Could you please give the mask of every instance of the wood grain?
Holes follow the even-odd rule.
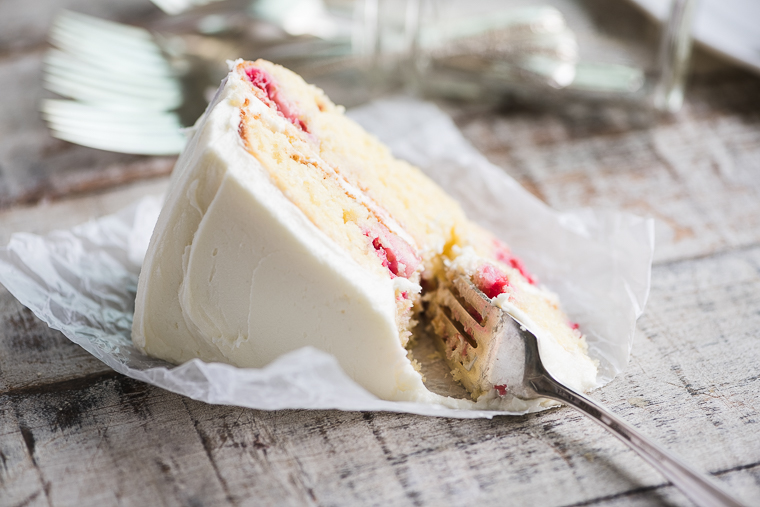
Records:
[[[79,347],[35,317],[31,311],[22,305],[0,285],[0,327],[2,331],[0,342],[0,394],[17,391],[21,392],[62,381],[78,379],[111,371],[108,367]]]
[[[582,416],[565,407],[530,416],[467,421],[394,414],[327,411],[260,411],[203,404],[118,375],[45,326],[3,289],[0,293],[0,506],[201,505],[476,505],[607,506],[690,505],[686,499],[637,457]],[[592,396],[703,470],[708,471],[748,505],[760,505],[760,331],[760,79],[701,55],[684,110],[674,117],[652,119],[635,111],[610,108],[554,113],[511,104],[496,111],[463,104],[442,104],[477,148],[550,205],[561,210],[591,205],[627,210],[657,219],[657,249],[650,301],[638,328],[627,372]],[[45,32],[57,8],[65,6],[116,20],[150,23],[159,18],[148,1],[33,0],[0,2],[0,182],[0,241],[19,229],[41,233],[113,212],[143,194],[163,191],[165,175],[174,159],[124,156],[71,145],[50,138],[35,108],[45,93],[39,84]],[[634,39],[642,25],[639,18],[623,36]],[[631,10],[621,4],[609,11],[619,18]]]
[[[556,209],[563,210],[587,206],[623,209],[656,219],[656,262],[710,254],[728,249],[758,244],[760,238],[760,80],[739,70],[699,77],[692,85],[686,106],[678,115],[640,126],[635,113],[623,110],[601,111],[596,118],[575,118],[521,111],[503,115],[484,114],[457,119],[465,134],[478,148],[535,194]]]
[[[82,384],[65,382],[3,396],[2,454],[10,457],[1,477],[20,503],[45,486],[52,505],[121,503],[138,505],[157,497],[170,504],[243,505],[251,503],[294,505],[443,505],[500,504],[504,498],[514,498],[524,505],[647,505],[664,501],[681,506],[689,503],[633,454],[586,419],[566,407],[529,417],[467,421],[389,414],[295,411],[262,412],[232,407],[208,406],[119,376],[103,375]],[[760,247],[697,260],[662,264],[655,269],[651,308],[642,320],[630,367],[624,375],[594,395],[613,410],[702,469],[716,476],[748,503],[760,497],[760,422],[756,416],[760,393],[756,364],[760,361],[760,345],[750,332],[760,324]],[[34,442],[27,460],[20,452]]]

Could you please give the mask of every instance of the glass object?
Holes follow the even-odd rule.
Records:
[[[497,99],[509,94],[530,102],[565,103],[584,101],[624,104],[670,112],[677,111],[681,105],[691,46],[690,30],[695,0],[673,0],[670,17],[660,30],[659,45],[655,37],[631,36],[631,27],[611,19],[617,13],[613,2],[547,0],[539,4],[523,0],[357,0],[355,4],[352,52],[369,85],[377,91],[402,86],[427,96],[441,96],[465,99]],[[624,26],[623,35],[614,32],[618,26]]]
[[[382,94],[404,90],[424,96],[495,102],[507,97],[544,106],[573,106],[579,103],[624,105],[647,111],[677,112],[681,105],[691,46],[690,27],[696,0],[671,0],[671,15],[659,30],[631,5],[621,0],[483,0],[255,0],[229,0],[197,9],[194,33],[163,40],[166,48],[175,40],[180,61],[188,62],[188,56],[217,64],[205,87],[212,91],[225,72],[224,59],[245,58],[265,58],[288,67],[324,89],[337,102],[351,107]]]

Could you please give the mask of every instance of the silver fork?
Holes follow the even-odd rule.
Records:
[[[435,327],[437,335],[443,337],[444,346],[465,348],[465,355],[477,351],[469,366],[479,368],[478,383],[481,389],[502,385],[509,394],[524,400],[547,398],[567,404],[590,418],[614,435],[660,472],[698,506],[739,506],[743,505],[715,485],[709,477],[691,467],[593,400],[561,384],[546,370],[540,358],[536,336],[521,322],[490,303],[489,299],[466,278],[458,277],[447,286],[439,286],[426,312]]]
[[[175,110],[184,102],[183,91],[175,71],[169,65],[160,48],[147,30],[115,23],[65,10],[55,21],[50,33],[50,41],[56,48],[49,51],[45,59],[44,85],[49,90],[74,100],[47,99],[42,102],[41,110],[55,137],[75,143],[110,151],[155,155],[177,154],[186,143],[179,117]]]
[[[167,34],[154,34],[142,28],[125,25],[69,11],[63,11],[54,21],[49,37],[53,47],[45,57],[44,84],[47,89],[70,99],[44,99],[41,104],[41,110],[55,137],[86,146],[117,152],[151,155],[170,155],[180,153],[186,140],[181,128],[191,126],[204,110],[209,98],[226,72],[225,59],[254,54],[260,57],[299,63],[301,71],[317,69],[344,55],[343,43],[316,39],[302,40],[293,37],[275,46],[267,45],[255,40],[213,38],[196,35],[183,37]],[[310,59],[302,63],[306,54]]]

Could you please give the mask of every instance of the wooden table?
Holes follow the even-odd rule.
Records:
[[[0,506],[130,505],[594,505],[619,506],[660,504],[689,505],[684,497],[632,453],[580,415],[565,407],[526,417],[502,417],[491,420],[455,420],[394,414],[327,411],[263,411],[206,405],[118,375],[41,322],[0,287]],[[760,126],[760,78],[700,54],[685,108],[676,116],[643,129],[624,113],[609,111],[579,118],[515,108],[489,112],[456,105],[447,106],[467,137],[492,160],[547,203],[560,210],[590,205],[622,209],[657,218],[657,247],[650,300],[640,324],[626,373],[592,395],[612,410],[716,478],[748,505],[760,505]],[[61,228],[114,211],[143,194],[162,190],[174,159],[123,156],[75,146],[50,138],[36,111],[44,36],[55,9],[65,5],[126,22],[160,16],[145,0],[93,2],[71,0],[0,2],[0,239],[4,245],[12,231]]]

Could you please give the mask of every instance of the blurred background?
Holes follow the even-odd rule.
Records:
[[[540,3],[523,0],[216,0],[4,0],[0,5],[0,88],[4,91],[0,113],[0,207],[69,195],[169,173],[184,140],[178,128],[191,125],[202,111],[226,70],[225,59],[262,57],[288,66],[325,90],[335,102],[351,108],[383,95],[403,93],[435,101],[454,117],[473,143],[530,189],[531,180],[511,156],[510,137],[493,136],[483,121],[500,124],[507,118],[515,138],[530,138],[538,144],[557,136],[582,137],[648,130],[693,114],[702,94],[721,95],[723,101],[758,101],[758,65],[752,47],[754,32],[732,6],[730,17],[716,15],[715,2],[683,0],[548,0]],[[735,95],[718,92],[721,86],[747,89]],[[758,10],[749,2],[730,0],[746,10]],[[146,29],[131,31],[103,20]],[[691,52],[691,28],[698,42]]]

